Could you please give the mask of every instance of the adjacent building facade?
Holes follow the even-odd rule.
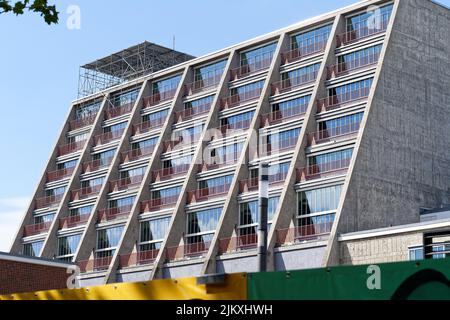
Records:
[[[10,252],[76,262],[81,268],[81,285],[145,280],[226,272],[255,271],[258,217],[258,167],[261,162],[270,164],[268,264],[270,270],[300,269],[366,261],[354,249],[357,241],[374,237],[393,237],[394,232],[385,229],[420,223],[421,208],[434,208],[450,202],[450,10],[429,0],[396,0],[392,1],[366,1],[317,17],[208,55],[172,65],[79,99],[72,104],[68,117]],[[420,227],[412,246],[424,244],[419,240],[429,229]],[[430,227],[446,230],[446,223]],[[394,261],[409,257],[400,253]],[[386,233],[372,233],[381,227]]]

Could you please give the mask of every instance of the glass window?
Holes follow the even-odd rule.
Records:
[[[199,138],[203,131],[204,124],[200,124],[202,125],[196,125],[192,127],[186,129],[178,130],[173,132],[174,141],[178,141],[179,140],[183,141],[183,143],[192,143],[196,141]]]
[[[59,187],[51,189],[46,189],[45,191],[45,195],[46,197],[55,196],[59,196],[64,194],[66,190],[66,189],[65,185],[64,187]]]
[[[240,53],[240,66],[252,65],[260,63],[265,60],[271,60],[276,49],[277,43],[272,43],[261,47]]]
[[[149,139],[137,142],[132,143],[131,145],[131,149],[134,150],[139,150],[143,149],[150,148],[154,147],[158,141],[158,138],[151,138]]]
[[[152,83],[152,93],[153,95],[162,93],[174,90],[176,90],[181,79],[181,75],[178,75],[171,78],[166,79],[158,81]]]
[[[83,133],[68,137],[67,139],[69,144],[73,143],[80,142],[87,140],[88,136],[89,136],[89,132],[85,132],[87,133]]]
[[[316,79],[320,68],[321,63],[317,63],[312,65],[311,65],[290,71],[282,73],[281,78],[283,82],[283,86],[287,87],[288,86],[298,86],[304,83],[310,82]]]
[[[308,163],[310,167],[313,166],[320,171],[328,171],[334,168],[338,169],[343,167],[343,165],[348,163],[352,156],[353,149],[347,149],[334,152],[319,155],[311,157],[308,157]]]
[[[129,196],[131,197],[127,197],[108,201],[108,208],[113,208],[130,207],[134,204],[135,196]]]
[[[56,214],[53,213],[49,214],[37,216],[34,217],[34,224],[39,224],[48,222],[52,222],[55,215]]]
[[[282,118],[284,117],[288,117],[292,115],[301,113],[305,113],[309,103],[311,96],[312,95],[307,95],[309,96],[306,96],[283,102],[272,105],[272,112],[275,112],[280,113]]]
[[[77,160],[70,160],[72,161],[67,161],[62,163],[58,163],[57,166],[57,170],[61,170],[68,169],[75,167],[77,163]]]
[[[198,67],[194,69],[194,81],[199,81],[212,78],[216,78],[220,79],[222,75],[227,62],[227,60],[223,60],[218,62],[204,66]]]
[[[145,174],[146,170],[147,167],[139,167],[141,168],[129,169],[131,170],[121,171],[120,174],[120,179],[124,179],[138,176],[142,176]]]
[[[41,252],[44,241],[36,241],[38,242],[28,243],[23,245],[23,255],[33,257],[39,257]]]
[[[166,118],[168,113],[168,109],[165,109],[160,111],[148,114],[142,116],[142,122],[158,122],[161,120]]]
[[[298,204],[299,216],[303,216],[307,215],[320,213],[324,213],[337,210],[339,203],[342,187],[341,185],[329,187],[299,192],[298,195]]]
[[[199,181],[199,189],[205,189],[214,190],[221,187],[230,185],[232,181],[233,177],[233,175],[228,175],[226,176],[225,176]]]
[[[253,119],[254,111],[250,111],[248,112],[243,113],[236,115],[235,115],[222,119],[221,120],[221,125],[223,126],[227,126],[231,129],[244,129],[249,127],[250,123]]]
[[[163,164],[163,168],[168,168],[177,167],[183,165],[190,164],[192,160],[192,155],[187,156],[183,157],[168,159],[170,160],[164,160],[162,164]]]
[[[75,118],[78,119],[86,118],[94,115],[97,113],[101,106],[102,101],[98,101],[84,105],[77,106],[75,110]]]
[[[240,205],[240,213],[239,226],[258,225],[259,221],[259,207],[258,200],[242,203]],[[279,198],[278,196],[269,198],[268,205],[268,221],[270,226],[271,220],[272,220],[278,206]]]
[[[114,156],[116,151],[116,149],[111,149],[113,150],[110,150],[94,154],[93,156],[93,160],[95,161],[99,161],[101,167],[102,166],[109,164],[111,160]]]
[[[323,44],[322,46],[325,47],[324,42],[325,44],[328,39],[331,32],[332,24],[325,26],[309,31],[295,35],[291,37],[291,49],[300,49],[303,55],[317,51],[318,45]]]
[[[329,89],[329,96],[342,96],[349,95],[348,99],[354,98],[350,95],[354,95],[355,98],[358,98],[360,96],[368,95],[368,91],[372,85],[373,79],[371,78],[351,83],[334,88]],[[366,93],[367,94],[362,94],[362,93]]]
[[[174,197],[178,197],[181,191],[181,186],[176,186],[178,187],[164,188],[166,189],[156,190],[151,192],[151,199],[154,200],[158,199],[162,199],[162,204],[166,204],[163,201],[163,199],[169,199]]]
[[[165,217],[163,218],[150,220],[141,222],[140,227],[140,244],[145,243],[158,241],[159,242],[163,241],[168,232],[169,226],[172,217]],[[157,249],[159,248],[146,248],[146,250]]]
[[[261,91],[264,85],[265,80],[261,80],[261,81],[254,82],[249,84],[234,88],[230,89],[230,94],[231,96],[238,95],[243,99],[244,99],[251,94]]]
[[[103,184],[105,177],[102,177],[98,178],[88,180],[82,181],[81,182],[81,186],[82,188],[86,188],[98,186]]]
[[[380,29],[384,29],[389,21],[392,13],[393,4],[389,4],[378,9],[366,12],[347,18],[347,32],[358,30],[361,32],[366,32],[370,34],[369,30]]]
[[[74,217],[72,216],[90,215],[93,209],[94,205],[90,205],[86,206],[70,209],[69,214],[69,216]]]
[[[347,129],[357,128],[361,121],[364,114],[363,112],[355,114],[320,122],[318,124],[318,131],[328,131],[334,135],[340,133],[336,131],[336,128],[349,128]],[[345,133],[345,129],[341,129],[341,133]],[[346,130],[349,131],[351,130]]]
[[[77,235],[68,236],[64,237],[60,237],[58,240],[58,255],[61,256],[73,255],[75,254],[78,247],[78,245],[81,239],[81,234],[77,234]]]
[[[184,103],[184,109],[187,110],[195,110],[196,113],[198,113],[209,109],[214,99],[214,95],[212,95],[206,97],[191,101]]]
[[[136,101],[139,94],[139,88],[135,88],[127,92],[114,95],[111,100],[112,106],[117,107],[132,103]]]
[[[412,261],[423,260],[424,258],[423,246],[418,246],[417,247],[413,247],[409,248],[409,260]]]
[[[352,69],[377,62],[382,48],[382,44],[345,54],[337,57],[337,63],[340,65],[345,64],[347,69]],[[337,71],[346,71],[341,69]]]
[[[218,159],[220,160],[216,162],[218,163],[226,163],[230,161],[236,161],[240,154],[243,146],[243,143],[235,143],[237,144],[233,144],[216,148],[211,150],[211,154],[209,155],[213,158]]]
[[[102,229],[97,231],[97,250],[108,249],[113,249],[117,246],[119,242],[124,228],[123,226],[118,226],[120,227],[115,227],[106,229]]]
[[[266,144],[271,146],[271,150],[275,150],[288,148],[296,144],[299,136],[300,134],[300,128],[294,128],[296,129],[292,129],[274,133],[266,136]]]
[[[188,213],[187,216],[187,236],[189,237],[191,235],[206,232],[214,232],[216,229],[222,211],[222,207],[218,208],[210,209],[196,212]]]
[[[126,128],[127,124],[127,122],[121,122],[123,123],[116,124],[109,126],[103,128],[103,132],[106,133],[113,132],[117,132]]]

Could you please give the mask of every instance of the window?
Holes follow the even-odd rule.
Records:
[[[99,162],[99,166],[104,166],[109,164],[114,156],[116,151],[116,149],[112,149],[112,150],[105,151],[100,153],[97,153],[93,155],[93,160]]]
[[[186,129],[174,131],[173,134],[174,138],[174,142],[179,140],[184,142],[182,143],[194,143],[199,138],[203,131],[204,124],[200,124],[202,125],[197,125]]]
[[[81,186],[84,190],[84,188],[89,188],[102,185],[105,178],[103,177],[99,177],[101,178],[97,178],[89,180],[81,181]]]
[[[265,80],[261,80],[261,81],[254,82],[246,85],[241,86],[236,88],[230,89],[230,95],[232,96],[239,95],[240,99],[248,99],[246,98],[257,96],[261,91],[264,85]]]
[[[299,86],[305,83],[313,81],[317,78],[317,75],[320,68],[321,63],[318,63],[311,65],[290,71],[282,73],[281,78],[283,82],[283,87]]]
[[[346,116],[339,118],[323,121],[318,123],[318,130],[322,132],[323,131],[327,131],[331,135],[335,135],[342,134],[353,131],[358,128],[364,114],[363,112],[355,114]]]
[[[100,108],[101,104],[101,101],[97,101],[92,103],[84,105],[77,106],[75,110],[75,118],[78,119],[86,118],[92,116],[96,114]]]
[[[168,113],[168,109],[165,109],[160,111],[148,114],[142,116],[142,122],[158,122],[158,123],[162,122],[162,120],[166,118]]]
[[[43,246],[44,241],[36,241],[38,242],[28,243],[23,245],[23,255],[33,257],[39,257]]]
[[[190,165],[190,164],[192,160],[192,155],[188,155],[190,156],[178,157],[180,158],[174,158],[167,160],[165,160],[162,162],[163,168],[167,168],[178,167],[184,165]]]
[[[166,79],[154,82],[153,81],[152,88],[152,93],[153,95],[162,93],[174,90],[176,90],[181,79],[181,75],[178,75],[171,78]]]
[[[393,4],[389,4],[378,9],[372,11],[366,12],[347,18],[347,32],[358,30],[362,36],[373,33],[369,30],[379,29],[380,30],[386,28],[388,22],[392,13]]]
[[[108,208],[115,208],[130,207],[130,210],[134,202],[135,198],[135,196],[129,196],[131,197],[127,197],[108,201]]]
[[[125,129],[127,125],[127,122],[123,122],[121,123],[116,124],[106,127],[104,127],[103,130],[104,133],[114,132],[118,132]]]
[[[97,242],[96,253],[98,258],[107,257],[112,256],[120,240],[124,227],[120,226],[106,229],[102,229],[97,231]]]
[[[360,50],[356,51],[343,55],[337,57],[337,64],[341,65],[345,64],[345,67],[341,66],[338,71],[344,71],[347,69],[352,69],[377,62],[382,48],[382,44],[375,46]]]
[[[330,33],[331,33],[332,25],[328,25],[319,28],[296,35],[291,37],[291,50],[298,49],[301,53],[303,55],[315,52],[320,49],[325,48],[326,41],[329,37]]]
[[[86,206],[70,209],[69,214],[70,217],[86,215],[90,215],[93,209],[94,205],[89,205],[87,206]]]
[[[199,189],[207,189],[211,192],[216,193],[214,192],[219,192],[223,190],[225,186],[229,186],[231,184],[233,177],[233,175],[228,175],[226,176],[225,176],[199,181]]]
[[[339,203],[342,187],[341,185],[329,187],[299,192],[298,195],[298,216],[304,216],[313,214],[324,213],[328,213],[337,210]]]
[[[187,215],[187,243],[191,243],[208,242],[212,240],[212,237],[216,229],[222,211],[222,207],[195,212],[189,213]]]
[[[139,167],[141,168],[132,169],[125,171],[121,171],[120,174],[120,179],[132,178],[133,177],[142,176],[145,174],[146,170],[147,167]]]
[[[156,144],[158,140],[158,138],[150,138],[152,139],[142,140],[144,141],[135,142],[131,144],[131,149],[134,150],[140,150],[154,147]]]
[[[194,69],[194,80],[195,82],[213,78],[216,79],[220,79],[223,73],[227,60],[223,60],[218,62],[204,66],[198,67]]]
[[[308,95],[308,96],[301,97],[296,99],[290,100],[276,104],[272,105],[272,112],[279,114],[279,118],[283,118],[298,114],[305,113],[307,109],[311,96],[312,95]]]
[[[190,110],[192,114],[196,114],[205,112],[210,109],[210,107],[214,99],[214,95],[213,95],[202,98],[184,103],[184,110]]]
[[[139,88],[136,88],[124,93],[118,94],[112,97],[111,102],[114,107],[117,107],[132,103],[134,103],[137,99],[139,92]]]
[[[158,190],[152,191],[151,194],[151,198],[152,200],[156,200],[160,199],[161,205],[174,203],[173,202],[174,197],[175,198],[177,199],[178,198],[181,191],[181,186],[176,186],[178,187],[174,187]]]
[[[59,163],[57,165],[57,170],[63,170],[72,168],[76,166],[77,162],[77,160],[72,160],[67,162]]]
[[[214,160],[215,163],[220,164],[227,163],[231,161],[236,161],[238,158],[241,152],[243,145],[243,143],[235,143],[237,144],[233,144],[213,149],[212,148],[210,155],[211,157],[210,161]]]
[[[370,88],[374,79],[371,78],[367,79],[340,86],[338,87],[329,89],[329,96],[338,96],[343,100],[349,100],[358,98],[363,96],[367,96]]]
[[[286,162],[284,163],[274,164],[269,166],[268,174],[269,176],[269,182],[274,182],[279,181],[280,177],[286,176],[288,169],[289,171],[290,162]],[[252,179],[259,180],[259,170],[260,169],[256,168],[250,170],[250,179]]]
[[[83,133],[68,137],[67,139],[69,144],[80,142],[87,140],[88,136],[89,136],[89,132],[85,132],[87,133]]]
[[[139,243],[140,251],[147,251],[156,249],[160,249],[161,244],[168,232],[171,217],[165,217],[163,218],[155,219],[141,222],[140,227],[140,241]]]
[[[308,160],[309,168],[314,166],[314,170],[319,172],[328,171],[335,169],[339,169],[348,166],[350,160],[352,156],[353,149],[347,149],[310,157],[306,160]]]
[[[77,235],[68,236],[64,237],[60,237],[58,240],[58,258],[67,257],[67,256],[72,257],[74,256],[78,247],[79,243],[81,239],[81,234],[77,234]]]
[[[221,125],[223,126],[227,126],[231,129],[245,129],[249,127],[252,120],[253,119],[254,111],[251,111],[247,112],[221,119]]]
[[[239,235],[256,234],[258,223],[259,225],[259,204],[257,200],[249,202],[240,203],[239,224]],[[270,227],[273,217],[277,209],[279,201],[279,196],[269,198],[268,205],[268,226]]]
[[[412,261],[423,260],[424,258],[423,246],[417,246],[415,247],[410,247],[409,250],[409,260]]]
[[[66,189],[65,185],[64,187],[59,187],[51,189],[49,189],[45,190],[45,195],[46,197],[50,197],[55,196],[53,197],[61,196],[65,193]]]
[[[52,214],[49,214],[37,216],[34,217],[34,224],[39,224],[43,223],[52,222],[54,218],[55,214],[54,213],[50,213]]]
[[[282,150],[294,146],[297,142],[300,132],[300,128],[294,128],[296,129],[287,130],[270,134],[265,137],[267,149],[267,151],[274,150]]]
[[[261,64],[262,64],[262,61],[267,60],[272,60],[273,55],[276,49],[277,43],[273,43],[251,50],[243,52],[240,53],[240,66],[256,65]]]

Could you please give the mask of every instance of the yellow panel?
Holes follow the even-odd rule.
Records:
[[[120,283],[98,286],[73,289],[52,290],[27,293],[13,294],[0,296],[0,300],[188,300],[192,299],[211,300],[247,300],[247,279],[244,273],[226,275],[225,284],[221,285],[196,285],[196,278],[166,279],[145,282],[129,283]]]

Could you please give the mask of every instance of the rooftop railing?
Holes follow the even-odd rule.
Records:
[[[300,76],[287,79],[271,84],[271,96],[272,96],[288,92],[306,85],[314,83],[317,79],[318,71],[310,72]]]
[[[39,234],[45,233],[50,229],[52,222],[53,221],[47,221],[49,222],[45,222],[34,224],[28,225],[24,227],[24,229],[23,233],[25,237],[31,236]]]
[[[63,194],[56,194],[58,195],[54,195],[36,198],[35,201],[35,208],[37,209],[41,209],[45,208],[58,206],[63,196]]]
[[[121,161],[122,163],[126,163],[138,160],[146,157],[151,156],[155,148],[155,144],[150,146],[144,147],[142,148],[134,149],[127,151],[121,153]]]
[[[212,89],[217,86],[220,82],[221,78],[221,73],[220,75],[216,75],[211,77],[200,80],[195,81],[184,86],[184,95],[187,96],[202,92],[207,90]]]
[[[76,152],[82,150],[86,142],[86,140],[81,140],[83,141],[72,142],[58,147],[58,156],[62,156]]]
[[[130,113],[132,111],[134,104],[134,102],[130,102],[120,106],[116,106],[110,105],[109,106],[105,111],[105,115],[106,119],[110,119],[121,116],[122,115]]]
[[[101,184],[97,185],[88,187],[84,187],[76,190],[71,191],[71,201],[76,201],[84,199],[91,197],[96,196],[100,193],[102,186]]]
[[[148,265],[153,263],[156,259],[158,255],[159,251],[159,249],[152,249],[154,250],[140,251],[130,254],[120,255],[119,260],[119,268],[124,268],[142,265]]]
[[[356,122],[337,127],[334,127],[307,134],[307,146],[311,146],[331,141],[348,138],[354,136],[358,133],[360,126],[360,122]]]
[[[98,211],[98,222],[106,222],[114,220],[122,219],[128,217],[131,211],[133,205],[131,204],[127,205],[113,208],[103,209]]]
[[[297,183],[312,180],[333,176],[344,174],[347,172],[351,159],[352,158],[346,158],[340,160],[323,163],[319,165],[311,165],[305,168],[297,169]]]
[[[87,162],[83,164],[83,173],[95,172],[101,169],[108,168],[111,163],[113,159],[113,157],[107,157],[109,158],[102,159],[98,159]]]
[[[116,180],[110,182],[110,192],[115,192],[137,188],[139,187],[142,181],[144,176],[142,175],[135,175],[137,176],[133,176]]]
[[[114,256],[110,256],[106,257],[98,258],[88,260],[80,261],[76,264],[79,266],[81,274],[82,273],[86,273],[100,271],[104,271],[108,269],[113,257]]]
[[[219,254],[231,253],[240,251],[256,249],[258,240],[257,233],[244,235],[228,238],[223,239],[219,239]]]
[[[124,131],[125,131],[125,128],[121,128],[123,129],[115,130],[116,131],[107,132],[97,135],[94,137],[95,145],[101,145],[109,143],[113,141],[119,140],[122,136]]]
[[[321,99],[317,101],[317,112],[320,113],[337,109],[347,105],[361,101],[367,99],[369,95],[370,91],[370,87],[365,87],[359,89],[340,94],[327,97],[328,98]]]
[[[140,207],[140,212],[142,213],[149,212],[153,212],[172,207],[174,207],[178,200],[179,196],[178,194],[174,195],[162,197],[157,199],[153,199],[146,201],[141,202]]]
[[[230,187],[230,184],[222,184],[224,185],[213,186],[215,187],[204,188],[198,189],[191,191],[188,192],[187,199],[187,203],[190,204],[191,203],[205,201],[214,198],[222,196],[224,196],[227,194]]]
[[[52,182],[60,180],[67,178],[71,176],[75,169],[75,167],[71,167],[69,168],[61,169],[49,172],[46,174],[47,178],[47,182]]]
[[[273,111],[273,112],[266,114],[260,116],[260,126],[263,128],[274,124],[281,123],[287,120],[293,119],[305,115],[309,104],[301,104],[303,105],[298,105],[294,107],[284,110]]]
[[[240,106],[244,103],[248,103],[259,99],[262,91],[262,88],[257,88],[246,92],[232,95],[227,97],[220,100],[220,111],[233,108]]]
[[[173,89],[154,94],[143,98],[143,108],[146,108],[160,104],[160,103],[169,101],[173,99],[176,93],[177,89],[173,87]]]
[[[276,230],[276,246],[283,246],[293,244],[304,241],[315,240],[321,237],[330,233],[334,222],[325,222],[327,223],[311,224],[307,225],[299,226],[292,228]]]
[[[83,215],[69,216],[64,218],[60,218],[59,221],[59,229],[66,229],[75,227],[86,224],[89,219],[90,215],[91,214],[81,214]]]
[[[264,58],[252,61],[252,62],[230,70],[230,81],[234,81],[251,75],[267,69],[270,67],[273,56],[271,55]]]
[[[75,119],[69,122],[69,130],[74,130],[82,128],[93,124],[96,118],[97,113],[88,116]]]
[[[281,54],[281,64],[283,65],[294,62],[313,55],[318,54],[324,51],[326,47],[327,39],[322,41],[315,41],[314,43],[290,50]]]
[[[162,127],[163,126],[166,119],[166,117],[161,117],[159,118],[150,120],[133,125],[133,135],[137,135],[149,132],[149,131],[157,129]]]

